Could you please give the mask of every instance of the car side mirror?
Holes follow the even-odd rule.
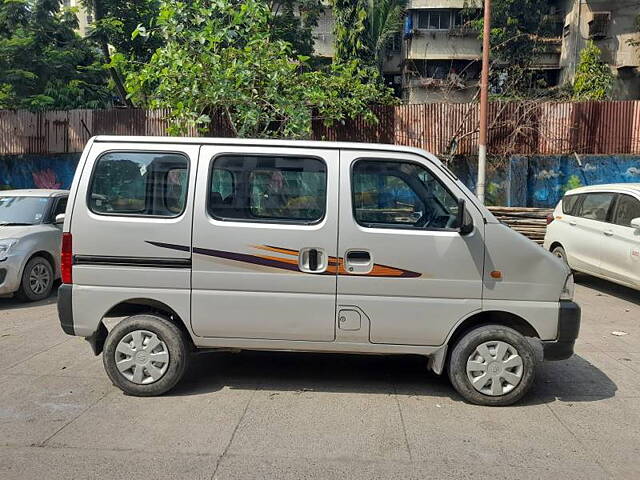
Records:
[[[56,215],[54,222],[55,225],[60,225],[64,224],[65,216],[65,214],[63,213],[59,213],[61,214]]]
[[[467,235],[473,232],[474,226],[473,219],[465,207],[465,199],[458,199],[458,205],[457,220],[458,230],[461,236]]]
[[[630,225],[631,227],[636,229],[640,229],[640,217],[638,217],[631,220]]]

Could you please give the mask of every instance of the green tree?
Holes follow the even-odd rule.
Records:
[[[608,65],[601,60],[601,50],[590,40],[586,47],[581,51],[573,86],[573,98],[576,100],[604,100],[609,98],[613,81],[613,75]]]
[[[556,30],[558,25],[550,14],[550,0],[493,0],[491,20],[491,54],[493,63],[491,71],[493,85],[500,85],[500,90],[503,96],[514,97],[529,97],[534,90],[540,90],[547,87],[544,83],[539,84],[538,72],[532,68],[549,46],[549,40],[558,34]],[[476,8],[483,5],[477,0],[468,0],[468,7],[463,12],[469,23],[482,37],[483,23],[482,12]]]
[[[374,60],[373,53],[370,47],[368,36],[369,27],[368,10],[368,0],[332,0],[333,8],[333,14],[335,23],[334,30],[334,63],[345,63],[354,60],[359,61],[366,65],[372,65]]]
[[[192,0],[188,3],[171,0],[161,1],[160,12],[157,21],[158,33],[166,43],[154,53],[148,64],[138,71],[131,70],[126,82],[133,98],[151,107],[171,108],[171,134],[183,134],[191,127],[207,130],[212,115],[224,113],[236,135],[244,137],[303,137],[310,134],[312,115],[317,115],[328,124],[361,114],[375,120],[369,108],[370,104],[392,102],[391,93],[376,81],[370,81],[370,72],[360,67],[356,60],[331,65],[327,71],[310,71],[304,67],[307,57],[294,55],[289,43],[274,38],[270,28],[273,13],[265,2],[254,0],[216,0]]]
[[[74,31],[77,27],[77,18],[72,11],[62,9],[60,0],[4,0],[0,5],[0,108],[42,110],[47,109],[98,108],[110,105],[111,98],[97,54],[90,41],[80,38]]]
[[[283,40],[291,44],[294,53],[307,56],[312,56],[314,43],[313,36],[313,29],[317,26],[319,17],[323,10],[322,0],[270,0],[267,5],[273,14],[270,21],[270,28],[273,38]]]
[[[367,30],[366,40],[368,48],[380,72],[382,72],[382,66],[384,61],[384,57],[394,36],[401,31],[404,14],[406,8],[407,0],[368,0],[367,11]]]

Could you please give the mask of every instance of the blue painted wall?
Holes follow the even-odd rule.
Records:
[[[514,156],[510,158],[490,159],[487,174],[487,203],[493,205],[549,207],[554,206],[566,190],[580,186],[608,183],[640,182],[640,156],[624,155],[581,155],[578,160],[573,154],[560,156]],[[79,154],[0,156],[0,189],[45,188],[69,188],[80,156]],[[457,157],[448,165],[470,189],[475,191],[477,172],[477,157]]]
[[[68,189],[71,184],[80,155],[81,154],[46,155],[24,155],[0,156],[0,189],[4,190],[13,189],[40,188],[57,188]]]

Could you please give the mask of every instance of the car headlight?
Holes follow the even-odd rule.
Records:
[[[2,260],[6,259],[9,254],[11,249],[17,244],[19,240],[17,239],[1,239],[0,242],[0,260]]]
[[[567,277],[560,295],[560,300],[573,300],[574,292],[574,279],[573,274],[570,273]]]

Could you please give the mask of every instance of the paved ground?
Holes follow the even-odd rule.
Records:
[[[640,478],[640,293],[584,277],[575,294],[583,309],[583,326],[575,357],[567,361],[541,365],[533,392],[522,405],[506,408],[482,408],[463,403],[445,380],[427,373],[421,358],[270,353],[212,354],[199,356],[185,381],[169,396],[145,399],[127,397],[111,385],[103,371],[100,357],[94,357],[84,340],[63,335],[57,321],[54,300],[26,307],[10,299],[0,299],[0,426],[0,479],[107,478],[137,479],[189,478],[363,478],[564,478]],[[611,336],[612,331],[627,331],[627,336]]]

